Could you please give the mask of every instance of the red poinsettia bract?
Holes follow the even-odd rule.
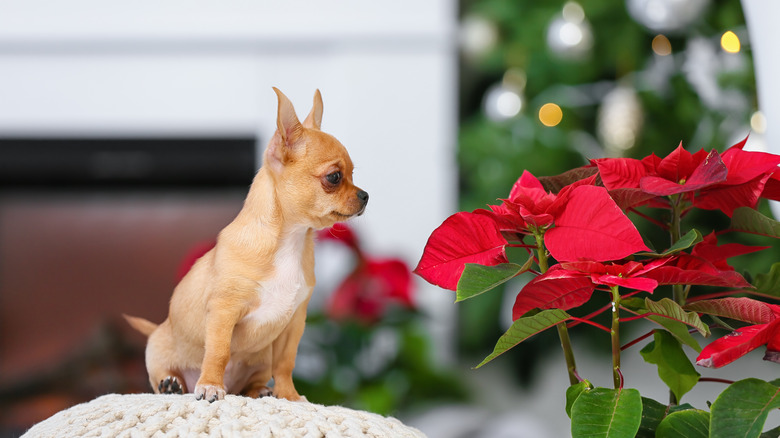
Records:
[[[596,286],[619,287],[652,293],[660,285],[684,284],[717,286],[738,288],[750,286],[743,277],[731,268],[722,270],[703,258],[682,253],[678,255],[655,259],[644,262],[630,261],[622,263],[611,262],[607,263],[590,261],[564,262],[551,267],[547,272],[528,283],[517,296],[513,311],[513,318],[517,319],[533,308],[545,309],[556,308],[566,310],[580,306],[589,300]]]
[[[656,266],[666,262],[668,260],[657,260],[646,266],[641,263],[630,261],[623,264],[594,262],[590,261],[561,263],[553,266],[545,273],[532,280],[518,293],[513,309],[513,319],[516,320],[533,308],[546,309],[556,308],[566,310],[580,306],[589,300],[597,285],[612,286],[622,286],[644,291],[651,292],[658,286],[658,281],[641,276]]]
[[[658,196],[685,195],[694,207],[710,210],[721,210],[730,217],[736,208],[744,206],[754,208],[760,196],[775,200],[780,194],[780,183],[772,177],[780,161],[780,156],[766,153],[743,151],[747,138],[728,149],[721,155],[716,150],[706,153],[703,149],[693,154],[683,149],[682,144],[666,157],[662,159],[652,154],[640,160],[626,158],[594,160],[604,185],[609,190],[638,189],[647,194]],[[639,203],[647,201],[639,198]]]
[[[526,170],[513,187],[508,198],[500,205],[490,206],[490,210],[477,210],[473,212],[461,212],[449,217],[431,234],[415,272],[431,283],[454,291],[467,262],[491,266],[506,262],[507,235],[540,233],[544,235],[544,242],[552,257],[559,261],[591,260],[596,261],[618,260],[640,251],[648,250],[636,228],[609,195],[606,189],[592,185],[594,178],[579,181],[562,188],[557,195],[546,192],[539,181]]]
[[[780,306],[761,302],[747,298],[726,298],[719,300],[714,300],[707,302],[697,303],[698,308],[707,309],[722,316],[733,317],[758,323],[740,328],[731,333],[712,342],[704,348],[696,360],[696,364],[705,367],[719,368],[732,362],[762,345],[766,345],[767,349],[764,359],[775,362],[780,363]]]
[[[390,305],[397,304],[407,308],[414,308],[413,291],[413,283],[409,267],[400,259],[381,259],[368,256],[361,248],[359,240],[351,228],[344,224],[339,223],[330,228],[320,231],[318,237],[322,240],[332,240],[340,243],[349,248],[355,255],[357,259],[356,267],[334,291],[327,306],[326,311],[329,317],[336,320],[355,319],[368,324],[375,323],[383,316]]]
[[[342,283],[334,292],[327,307],[327,314],[332,318],[338,320],[355,318],[366,323],[374,323],[384,315],[388,306],[393,303],[402,305],[407,308],[413,308],[412,289],[413,284],[410,271],[406,264],[396,259],[365,259]]]

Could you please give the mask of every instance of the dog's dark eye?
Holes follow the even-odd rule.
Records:
[[[337,185],[341,182],[342,178],[342,175],[340,171],[336,171],[326,176],[326,180],[331,184],[333,185]]]

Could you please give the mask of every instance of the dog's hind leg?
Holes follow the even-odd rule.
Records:
[[[176,356],[176,350],[168,321],[166,321],[157,328],[150,336],[147,344],[146,353],[146,365],[149,376],[150,384],[154,392],[162,394],[182,394],[187,392],[188,388],[183,375],[176,370],[171,368],[172,359]]]
[[[183,379],[175,375],[169,375],[160,381],[157,386],[157,393],[162,394],[182,394],[186,392],[186,387]]]

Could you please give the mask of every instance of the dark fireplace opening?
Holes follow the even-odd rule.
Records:
[[[253,177],[256,163],[256,139],[249,137],[214,137],[210,138],[0,138],[0,187],[54,188],[133,187],[159,188],[163,186],[198,187],[206,186],[219,187],[247,185]]]
[[[183,261],[198,247],[212,241],[240,210],[257,166],[256,138],[239,137],[201,138],[0,138],[0,436],[13,436],[62,409],[107,393],[150,392],[144,364],[144,338],[130,329],[121,314],[141,316],[156,323],[162,322]]]

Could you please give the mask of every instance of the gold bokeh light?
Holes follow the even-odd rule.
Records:
[[[721,46],[723,50],[729,53],[738,53],[741,48],[741,44],[738,36],[732,31],[727,31],[722,35],[721,40]]]
[[[540,108],[539,113],[539,119],[544,126],[552,127],[557,125],[561,122],[563,114],[561,108],[557,105],[553,103],[546,103]]]
[[[663,34],[659,34],[654,37],[652,41],[652,49],[657,55],[662,56],[666,56],[672,54],[672,47],[670,42],[668,38]]]

